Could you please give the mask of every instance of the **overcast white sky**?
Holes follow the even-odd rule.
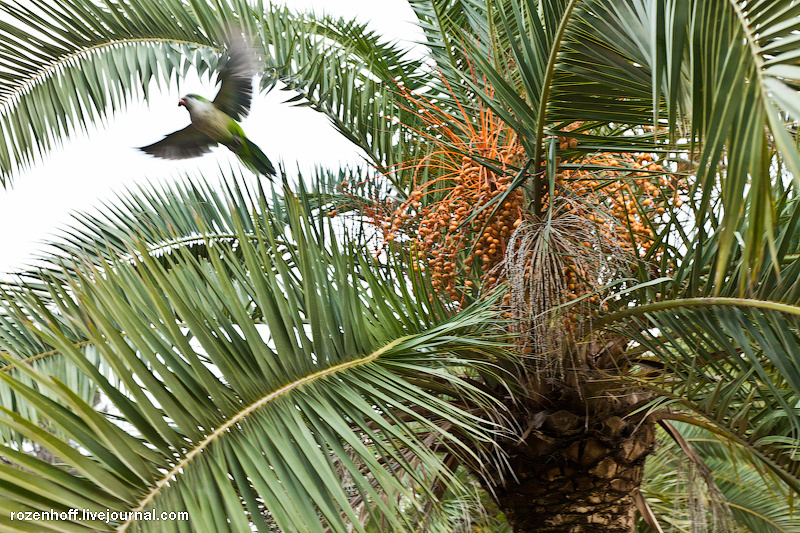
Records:
[[[167,91],[153,93],[149,107],[141,103],[130,106],[105,124],[90,128],[89,134],[77,135],[62,148],[50,153],[32,169],[19,172],[14,176],[13,187],[0,191],[0,276],[30,264],[35,253],[42,250],[44,241],[51,240],[69,223],[71,212],[92,210],[124,190],[151,181],[170,180],[187,172],[191,174],[199,169],[214,182],[220,165],[227,169],[232,163],[238,168],[235,157],[222,147],[201,158],[179,161],[166,161],[150,157],[134,148],[155,142],[163,136],[188,124],[188,113],[176,104],[181,95],[174,86]],[[275,89],[269,95],[255,96],[249,117],[242,124],[249,138],[258,144],[276,165],[281,159],[290,171],[298,166],[306,172],[318,164],[336,168],[340,161],[359,162],[359,155],[352,145],[335,132],[324,116],[309,109],[281,104],[294,94]],[[372,27],[388,38],[409,41],[421,41],[421,32],[413,23],[414,16],[406,0],[288,0],[281,3],[296,9],[312,9],[371,23]],[[194,77],[182,85],[182,93],[195,92],[212,98],[216,93],[216,89]]]

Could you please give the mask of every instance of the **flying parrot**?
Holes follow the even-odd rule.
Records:
[[[143,151],[156,157],[168,159],[183,159],[197,157],[209,152],[212,147],[222,144],[236,154],[242,163],[254,172],[271,178],[276,175],[275,167],[258,146],[248,139],[237,121],[248,115],[252,97],[252,80],[254,73],[253,56],[240,34],[236,32],[229,37],[227,58],[219,74],[221,85],[218,93],[212,102],[195,94],[187,94],[179,100],[178,105],[186,108],[190,114],[191,124],[185,128],[172,133],[156,143],[139,148]]]

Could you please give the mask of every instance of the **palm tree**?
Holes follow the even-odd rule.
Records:
[[[163,190],[131,191],[103,216],[84,215],[47,258],[49,264],[4,287],[0,331],[3,428],[1,507],[9,513],[71,509],[188,512],[187,520],[153,522],[140,515],[43,522],[0,516],[0,530],[348,531],[470,528],[446,503],[479,496],[501,511],[479,527],[528,532],[665,530],[795,531],[794,497],[800,490],[797,272],[800,258],[796,185],[800,164],[797,142],[796,5],[766,2],[596,0],[479,2],[412,0],[431,51],[426,61],[412,60],[356,23],[304,16],[243,2],[73,0],[56,6],[40,1],[1,6],[9,21],[0,26],[1,127],[0,170],[7,177],[78,127],[106,116],[151,82],[187,68],[214,69],[230,20],[254,37],[263,56],[262,90],[283,82],[365,152],[372,168],[321,170],[309,189],[270,191],[238,179],[225,182],[222,193],[195,177]]]

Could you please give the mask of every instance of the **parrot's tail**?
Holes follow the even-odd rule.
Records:
[[[255,173],[264,175],[271,178],[276,175],[276,171],[273,165],[269,159],[257,145],[248,139],[241,139],[242,143],[236,152],[242,162]]]

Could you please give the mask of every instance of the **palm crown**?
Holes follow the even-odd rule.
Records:
[[[287,531],[441,529],[467,528],[448,503],[478,496],[493,514],[470,517],[486,529],[522,531],[640,531],[707,526],[727,531],[793,531],[792,501],[800,489],[797,330],[798,213],[795,191],[800,162],[797,146],[796,6],[765,2],[665,1],[479,2],[412,0],[431,56],[414,61],[358,24],[242,2],[227,4],[163,0],[103,2],[83,0],[55,7],[43,1],[1,7],[14,23],[0,25],[0,53],[10,65],[2,71],[0,173],[6,177],[81,124],[102,118],[133,94],[188,68],[214,69],[231,20],[256,39],[262,91],[283,83],[366,153],[370,168],[322,170],[307,184],[277,192],[235,178],[217,189],[198,179],[123,196],[106,218],[90,215],[53,247],[46,266],[3,288],[0,335],[3,425],[2,509],[12,512],[67,508],[188,511],[188,522],[153,522],[125,516],[108,523],[73,521],[17,525],[2,515],[0,529],[40,527],[42,531],[148,530]],[[29,38],[32,26],[49,32],[48,41]]]

